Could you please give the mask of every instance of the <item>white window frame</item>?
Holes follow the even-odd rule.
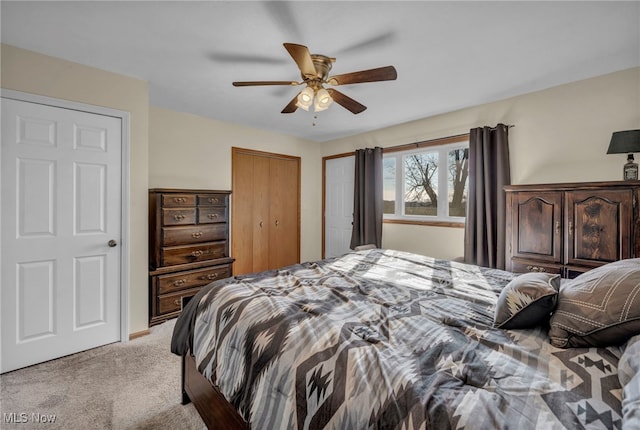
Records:
[[[446,223],[465,224],[466,217],[449,216],[448,213],[449,206],[448,195],[450,185],[448,179],[448,168],[441,168],[440,160],[448,160],[448,153],[453,150],[470,148],[468,138],[467,140],[446,144],[419,147],[410,150],[389,152],[384,154],[382,158],[396,158],[395,197],[395,214],[383,214],[383,220],[391,222],[395,221],[417,223]],[[429,152],[438,152],[438,208],[436,216],[424,215],[406,215],[404,212],[405,182],[405,168],[404,159],[408,156],[418,154],[428,153]]]

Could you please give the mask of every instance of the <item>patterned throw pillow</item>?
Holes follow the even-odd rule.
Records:
[[[560,282],[560,275],[556,275],[544,273],[527,273],[514,278],[502,291],[497,302],[494,319],[494,325],[499,328],[506,329],[520,329],[534,327],[548,319],[555,306]]]
[[[589,271],[564,284],[560,290],[557,307],[551,319],[549,335],[552,345],[562,348],[573,347],[619,345],[634,335],[640,334],[640,259],[627,259],[608,264]]]

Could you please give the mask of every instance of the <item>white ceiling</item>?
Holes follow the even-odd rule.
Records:
[[[1,1],[1,42],[148,81],[151,105],[318,141],[324,141],[398,124],[640,65],[640,2],[592,1],[540,2],[330,1],[262,2],[228,1],[97,1],[45,2]],[[301,87],[232,87],[231,81],[262,80],[301,80],[297,67],[282,45],[283,41],[307,45],[311,52],[337,58],[331,74],[339,74],[393,64],[399,73],[396,81],[341,86],[339,90],[369,107],[357,116],[335,104],[319,114],[314,127],[313,112],[279,113]]]

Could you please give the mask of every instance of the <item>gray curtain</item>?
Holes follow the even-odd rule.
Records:
[[[506,200],[503,187],[510,184],[510,174],[508,140],[508,126],[499,123],[496,127],[483,127],[471,129],[469,143],[469,174],[468,207],[465,229],[465,243],[464,258],[465,262],[487,267],[505,269],[505,250]]]
[[[383,203],[382,157],[383,151],[380,147],[355,150],[355,173],[353,226],[350,246],[352,250],[359,246],[369,244],[375,244],[378,248],[381,247],[382,233]]]

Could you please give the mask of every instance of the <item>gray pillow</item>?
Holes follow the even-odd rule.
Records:
[[[560,282],[560,275],[556,275],[544,273],[527,273],[514,278],[502,291],[497,302],[494,319],[494,325],[499,328],[506,329],[519,329],[535,327],[549,318],[555,306]]]
[[[627,259],[608,264],[591,270],[564,284],[560,290],[556,309],[551,318],[549,336],[552,345],[560,348],[617,345],[621,344],[634,335],[640,334],[640,259]]]
[[[640,429],[640,335],[636,335],[627,341],[626,348],[618,363],[618,377],[623,390],[622,403],[623,429]]]
[[[618,363],[618,376],[621,386],[624,388],[636,374],[640,374],[640,335],[637,335],[628,340],[623,353]],[[638,397],[640,400],[640,391]],[[637,387],[639,392],[640,387]]]

